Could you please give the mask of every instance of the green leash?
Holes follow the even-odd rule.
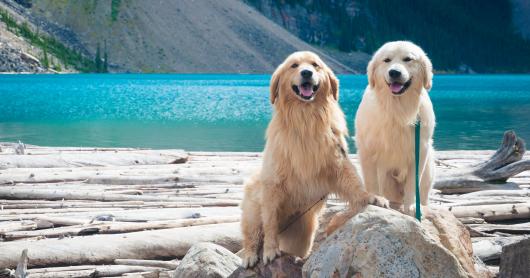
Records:
[[[415,184],[416,206],[415,213],[416,219],[418,219],[421,223],[421,216],[422,216],[421,212],[420,199],[419,172],[420,150],[420,132],[421,120],[418,118],[417,122],[415,124]]]

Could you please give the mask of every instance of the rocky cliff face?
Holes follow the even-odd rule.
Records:
[[[354,18],[359,17],[365,10],[359,1],[347,1],[343,0],[333,1],[325,0],[321,1],[303,0],[280,1],[276,0],[247,0],[246,2],[253,6],[261,13],[273,21],[282,26],[306,42],[316,46],[323,47],[342,62],[351,67],[364,72],[367,63],[370,58],[371,48],[366,48],[366,38],[363,36],[351,36],[352,32],[356,32],[361,27],[356,24],[350,24]]]
[[[526,40],[530,41],[530,1],[526,0],[511,0],[512,4],[513,12],[513,23],[515,28]]]
[[[366,11],[362,4],[358,1],[347,1],[343,0],[335,1],[323,0],[325,1],[301,0],[288,1],[278,0],[248,0],[247,2],[255,7],[266,16],[287,29],[305,41],[316,45],[333,47],[348,51],[363,47],[362,38],[354,38],[354,40],[362,39],[359,41],[348,41],[345,29],[349,27],[357,28],[354,26],[350,26],[349,22]]]
[[[328,48],[332,48],[347,52],[356,51],[372,53],[385,42],[393,40],[410,40],[422,46],[432,59],[435,69],[442,71],[457,72],[461,71],[490,72],[530,72],[530,16],[530,3],[525,0],[476,1],[461,1],[457,0],[433,1],[404,0],[400,1],[369,0],[248,0],[246,1],[268,17],[305,41]],[[497,55],[507,52],[511,55]]]

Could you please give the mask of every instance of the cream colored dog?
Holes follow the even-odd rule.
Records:
[[[280,254],[280,250],[303,258],[309,253],[318,224],[318,214],[325,205],[325,197],[330,193],[335,193],[348,202],[353,211],[358,211],[368,204],[374,204],[384,207],[389,205],[386,199],[366,192],[354,167],[347,155],[348,149],[345,137],[348,133],[344,115],[338,104],[339,88],[338,80],[333,73],[316,54],[309,52],[296,52],[289,56],[275,71],[270,82],[270,100],[274,106],[275,112],[268,127],[261,171],[246,184],[244,199],[242,203],[243,267],[252,267],[258,262],[260,249],[263,249],[263,262],[267,264]]]
[[[365,185],[369,192],[382,195],[390,201],[391,207],[398,209],[403,209],[406,214],[412,215],[414,211],[415,191],[414,125],[417,119],[421,119],[420,156],[420,196],[422,205],[427,205],[429,192],[433,181],[434,173],[434,151],[432,145],[432,140],[435,124],[435,117],[428,93],[432,85],[432,64],[422,49],[411,42],[401,41],[385,43],[374,55],[368,66],[367,72],[369,84],[365,90],[355,121],[356,141]]]

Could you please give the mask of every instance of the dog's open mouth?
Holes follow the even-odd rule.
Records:
[[[400,95],[404,93],[408,88],[411,84],[412,78],[410,78],[407,82],[403,83],[401,83],[397,81],[391,82],[393,83],[388,84],[391,91],[394,95]]]
[[[319,87],[319,84],[314,85],[312,82],[308,81],[304,81],[299,85],[292,85],[292,88],[295,93],[302,99],[308,101],[312,100],[316,94],[317,91]]]

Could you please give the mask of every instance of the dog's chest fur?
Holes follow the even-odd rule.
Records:
[[[363,97],[363,101],[357,115],[357,120],[363,119],[356,124],[359,131],[357,135],[357,142],[360,152],[366,152],[362,154],[370,158],[376,163],[377,167],[389,169],[395,169],[401,172],[411,168],[414,162],[415,143],[414,139],[415,131],[414,124],[416,119],[420,118],[422,122],[421,135],[421,148],[420,155],[424,156],[431,143],[434,123],[434,119],[431,115],[432,111],[426,92],[422,92],[418,99],[398,102],[394,101],[382,102],[373,97],[374,92],[368,92],[369,96]],[[408,92],[412,94],[403,96],[413,98],[413,92]]]
[[[276,172],[271,175],[276,175],[277,183],[281,184],[288,195],[296,197],[293,201],[303,203],[314,201],[326,194],[330,184],[335,177],[330,177],[330,173],[336,173],[340,163],[348,149],[344,138],[346,127],[342,112],[338,106],[334,105],[325,109],[308,110],[302,113],[286,115],[275,115],[272,120],[276,123],[270,125],[267,135],[267,144],[264,157],[264,163],[269,163]],[[304,200],[297,200],[303,196]]]
[[[381,136],[381,131],[371,130],[367,135],[368,139],[379,151],[374,153],[374,158],[380,166],[384,166],[386,168],[396,169],[405,168],[412,164],[414,151],[414,127],[411,125],[400,125],[392,121],[389,121],[381,123],[384,130],[385,136]],[[387,165],[380,165],[384,163]]]

